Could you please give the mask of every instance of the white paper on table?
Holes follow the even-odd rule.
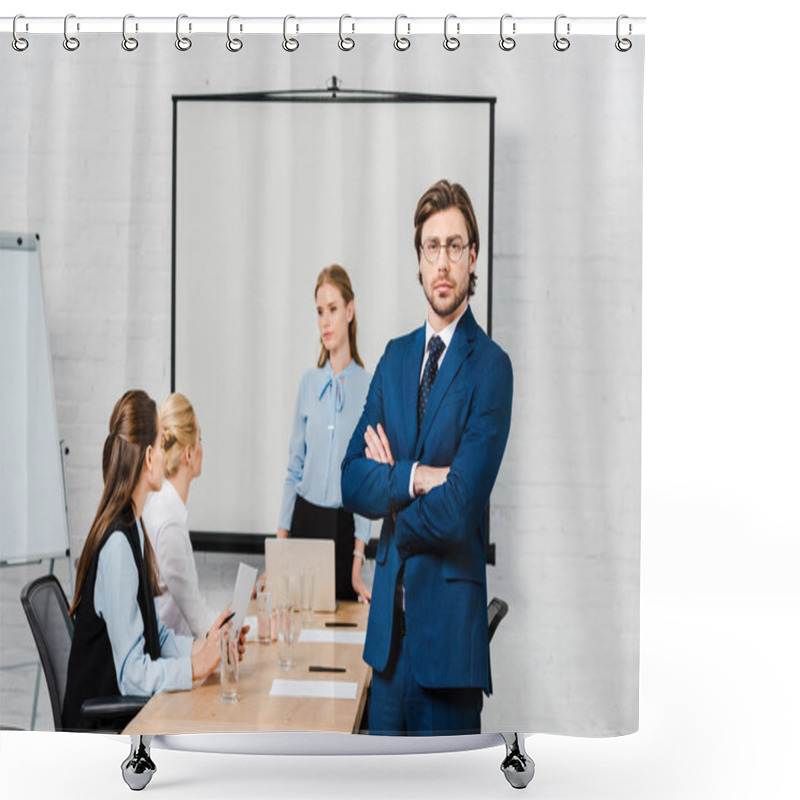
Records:
[[[244,626],[248,607],[257,576],[258,572],[256,568],[240,562],[231,608],[234,613],[232,624],[233,628],[240,628]]]
[[[250,615],[245,617],[245,625],[249,625],[250,630],[248,632],[246,636],[246,641],[255,641],[257,638],[257,631],[258,617],[255,615]]]
[[[301,643],[345,644],[364,645],[366,632],[364,631],[347,631],[336,629],[305,629],[301,630],[297,641]]]
[[[296,697],[355,700],[358,683],[347,681],[317,680],[300,680],[274,679],[270,691],[270,696],[287,697]]]

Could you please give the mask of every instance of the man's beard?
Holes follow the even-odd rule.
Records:
[[[423,284],[424,290],[430,306],[438,316],[444,318],[450,315],[456,311],[467,297],[468,291],[468,284],[461,289],[457,286],[453,287],[455,293],[452,300],[445,306],[437,305],[435,302],[436,298],[435,289],[430,290]],[[422,284],[421,272],[419,277]]]

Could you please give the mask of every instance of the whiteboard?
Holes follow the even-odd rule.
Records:
[[[426,320],[427,302],[418,281],[413,219],[419,197],[441,177],[462,184],[472,196],[482,241],[476,267],[479,284],[470,305],[480,325],[488,328],[491,238],[492,99],[457,102],[264,102],[176,98],[175,107],[173,318],[173,389],[187,395],[195,406],[204,439],[203,476],[192,493],[192,527],[194,531],[268,534],[276,530],[288,458],[289,437],[297,390],[303,372],[315,366],[320,347],[313,292],[319,270],[335,262],[347,268],[355,291],[359,349],[367,370],[372,374],[388,340],[419,327]]]
[[[31,234],[13,234],[0,232],[0,562],[11,563],[63,556],[69,552],[69,538],[51,359],[46,324],[38,237]]]

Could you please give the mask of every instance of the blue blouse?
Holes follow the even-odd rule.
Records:
[[[305,500],[320,507],[337,508],[342,507],[341,488],[341,465],[351,437],[363,410],[372,376],[351,359],[350,365],[335,376],[329,362],[322,367],[310,370],[303,375],[298,391],[289,449],[289,460],[278,524],[279,528],[290,529],[296,495],[300,495]],[[355,536],[366,543],[370,536],[370,521],[355,514]]]
[[[150,695],[163,690],[192,689],[191,649],[194,641],[192,637],[179,636],[165,626],[157,615],[161,658],[154,660],[144,652],[144,625],[138,602],[139,576],[129,542],[123,532],[117,531],[110,535],[99,554],[93,601],[96,614],[105,621],[112,651],[119,689],[122,695]],[[140,546],[144,550],[144,540],[140,520],[136,519]]]

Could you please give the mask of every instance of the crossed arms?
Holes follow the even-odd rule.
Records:
[[[387,350],[375,372],[362,416],[355,430],[342,465],[342,497],[346,508],[372,518],[394,516],[394,538],[399,552],[404,557],[421,552],[449,552],[463,548],[466,539],[478,529],[501,463],[510,427],[513,378],[510,361],[505,353],[495,350],[481,367],[480,380],[476,381],[465,426],[449,466],[418,464],[414,476],[414,498],[410,496],[409,488],[413,463],[410,459],[395,458],[396,447],[391,447],[394,420],[386,419],[384,389]]]
[[[366,458],[379,463],[394,465],[394,459],[392,455],[390,444],[381,424],[377,422],[377,430],[368,425],[364,435],[365,444],[364,453]],[[421,464],[417,464],[416,469],[412,468],[413,476],[413,492],[415,497],[423,494],[444,483],[451,467],[434,467]]]

